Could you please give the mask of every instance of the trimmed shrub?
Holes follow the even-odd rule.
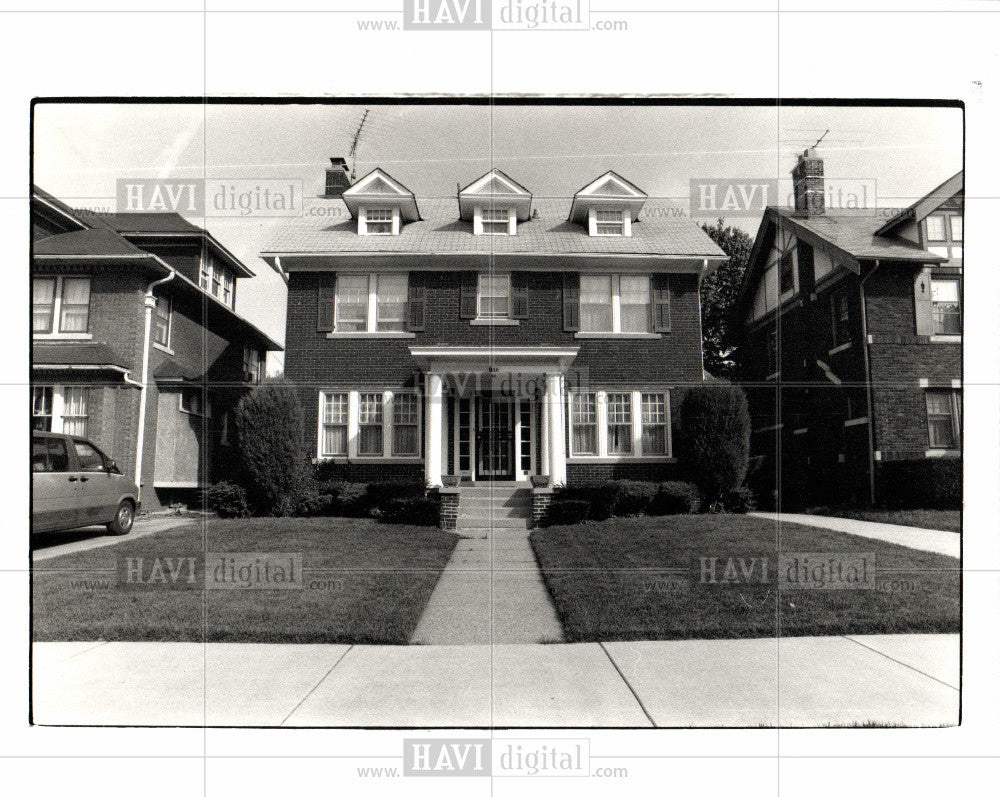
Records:
[[[342,517],[366,517],[370,509],[367,497],[368,483],[346,482],[337,480],[319,481],[317,486],[319,494],[328,498],[323,514]]]
[[[439,502],[430,497],[398,497],[389,499],[376,511],[381,522],[421,526],[437,526],[439,522]]]
[[[610,503],[610,512],[612,517],[622,517],[646,514],[647,510],[657,493],[658,487],[656,483],[650,482],[623,480],[617,480],[610,483],[609,488],[611,494]]]
[[[224,481],[213,485],[208,489],[206,498],[209,508],[216,512],[220,518],[242,518],[247,517],[251,514],[246,491],[242,486],[230,481]]]
[[[922,460],[883,461],[877,465],[877,497],[879,504],[891,509],[923,508],[928,509],[960,509],[962,505],[962,458],[929,458]]]
[[[590,501],[572,498],[558,500],[554,497],[548,509],[545,526],[550,526],[579,524],[589,519]]]
[[[705,385],[692,388],[686,392],[680,406],[680,458],[687,472],[698,486],[710,506],[730,491],[742,486],[747,473],[749,461],[750,421],[745,394],[739,387],[731,385]]]
[[[296,389],[291,384],[281,381],[273,381],[256,386],[238,402],[234,415],[241,480],[252,496],[258,513],[281,515],[293,514],[306,477],[305,462],[301,446],[303,431],[302,413]]]
[[[699,512],[700,502],[697,488],[693,483],[677,481],[669,481],[659,484],[656,493],[646,510],[646,514],[656,516],[679,514],[689,514]]]

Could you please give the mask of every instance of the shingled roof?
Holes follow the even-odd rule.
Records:
[[[459,220],[457,198],[420,199],[421,220],[404,224],[398,235],[358,236],[356,224],[341,199],[318,199],[326,215],[305,214],[285,225],[263,250],[263,255],[322,254],[456,254],[465,253],[488,254],[628,254],[682,256],[723,259],[725,255],[699,226],[668,200],[648,199],[630,237],[590,236],[585,227],[568,221],[571,198],[536,198],[532,204],[538,215],[518,224],[515,236],[473,235],[471,222]]]

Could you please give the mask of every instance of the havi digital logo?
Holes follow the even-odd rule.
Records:
[[[491,741],[487,739],[428,739],[406,738],[404,742],[404,776],[489,776],[491,772]]]
[[[404,0],[404,17],[403,26],[404,30],[487,30],[492,28],[492,0]]]

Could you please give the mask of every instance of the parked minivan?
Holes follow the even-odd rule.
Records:
[[[108,457],[89,440],[71,435],[32,431],[32,471],[33,493],[32,511],[33,531],[54,531],[99,524],[106,525],[110,534],[123,535],[130,531],[140,505],[138,486],[122,474],[114,460]]]

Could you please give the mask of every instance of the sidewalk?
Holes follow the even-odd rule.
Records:
[[[920,550],[956,558],[960,557],[961,537],[959,533],[880,523],[835,517],[788,513],[754,512],[750,515],[766,519],[810,526],[888,542]]]
[[[959,635],[873,635],[740,640],[698,640],[537,645],[393,646],[58,642],[33,645],[34,721],[39,724],[266,726],[394,726],[489,727],[809,726],[862,724],[955,725],[959,706]]]
[[[528,540],[529,531],[525,528],[464,529],[460,540],[439,579],[410,641],[415,644],[452,645],[475,644],[513,644],[559,642],[563,640],[562,629]]]

